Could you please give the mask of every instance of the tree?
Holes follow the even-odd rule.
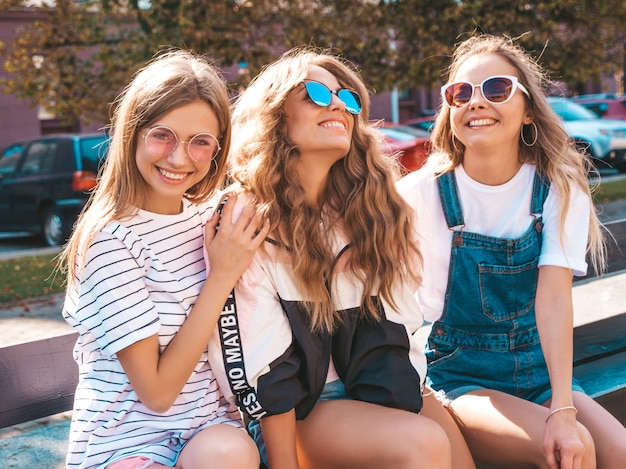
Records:
[[[0,12],[9,9],[30,9],[46,16],[23,30],[13,44],[0,44],[0,52],[10,76],[0,82],[3,91],[44,106],[58,117],[70,122],[108,122],[111,102],[138,69],[162,48],[186,48],[213,57],[221,68],[245,61],[252,77],[266,64],[291,46],[309,44],[339,52],[359,67],[366,82],[376,92],[388,91],[396,87],[431,87],[441,81],[456,43],[476,32],[503,34],[519,39],[520,44],[537,56],[555,79],[564,81],[573,88],[604,73],[623,73],[624,65],[626,6],[622,0],[547,0],[543,1],[477,0],[316,0],[57,0],[53,7],[44,2],[34,8],[28,0],[0,0]]]
[[[437,2],[437,13],[427,11],[420,1],[397,0],[398,21],[407,18],[427,15],[442,26],[437,32],[436,42],[447,47],[448,53],[452,52],[454,44],[471,34],[483,32],[517,38],[520,44],[538,58],[553,79],[564,81],[573,89],[590,79],[598,81],[601,74],[622,74],[624,69],[623,51],[626,44],[626,32],[623,25],[626,21],[626,4],[621,0],[603,0],[589,1],[571,0],[525,1],[513,2],[509,0],[471,1],[454,0]],[[402,43],[405,47],[401,54],[406,57],[416,56],[426,49],[421,38],[408,27],[403,30]],[[406,75],[413,76],[417,72],[430,72],[431,79],[437,76],[436,67],[425,67],[417,63],[409,67]]]
[[[132,75],[160,50],[171,48],[191,49],[214,58],[218,66],[227,66],[239,61],[266,62],[271,59],[271,46],[275,41],[271,34],[277,9],[271,1],[251,3],[242,1],[160,0],[124,0],[86,1],[58,0],[54,6],[44,3],[30,9],[43,14],[45,19],[35,21],[21,32],[14,44],[1,46],[0,53],[5,57],[5,68],[12,75],[0,83],[6,93],[12,93],[35,104],[40,104],[65,122],[108,122],[110,106],[115,97],[130,80]],[[18,8],[24,11],[26,2],[19,0],[1,0],[0,11]]]

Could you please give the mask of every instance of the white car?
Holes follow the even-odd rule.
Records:
[[[626,172],[626,121],[599,118],[596,114],[567,98],[555,97],[547,97],[548,101],[556,113],[562,118],[565,129],[577,146],[591,155],[599,166],[607,166],[616,168],[621,172]]]

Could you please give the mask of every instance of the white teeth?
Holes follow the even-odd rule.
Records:
[[[345,125],[343,123],[336,121],[328,121],[323,123],[319,125],[324,128],[338,128],[345,129]]]
[[[496,121],[492,119],[482,119],[478,120],[474,120],[469,122],[469,126],[471,127],[480,126],[485,126],[494,124]]]
[[[184,179],[187,175],[188,174],[184,173],[178,174],[169,172],[161,168],[158,168],[159,172],[164,176],[169,179],[180,180]]]

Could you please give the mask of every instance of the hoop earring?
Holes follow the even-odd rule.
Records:
[[[527,147],[531,147],[536,144],[538,137],[538,129],[534,121],[531,121],[531,123],[522,125],[521,129],[520,130],[520,135],[521,139],[523,142]],[[524,129],[526,125],[531,125],[534,130],[534,138],[531,143],[527,142],[524,136]]]

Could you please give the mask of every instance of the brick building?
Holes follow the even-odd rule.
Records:
[[[19,100],[14,96],[0,92],[0,151],[13,142],[29,137],[65,131],[89,131],[99,129],[103,124],[95,124],[88,126],[66,127],[38,106],[33,106],[29,101]],[[41,14],[33,11],[10,11],[0,13],[0,41],[10,45],[14,40],[19,30],[33,21],[42,18]],[[7,73],[4,64],[0,64],[0,77],[6,77]]]

